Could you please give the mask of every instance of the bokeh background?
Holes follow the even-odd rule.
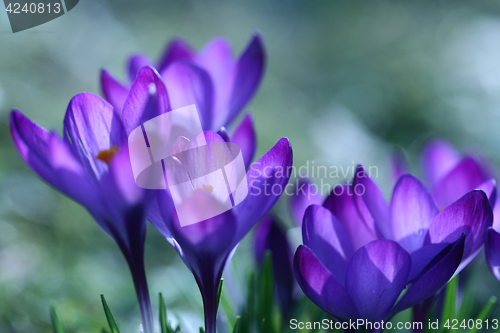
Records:
[[[389,199],[391,186],[389,160],[394,147],[402,149],[418,176],[418,156],[423,143],[430,137],[444,137],[461,149],[477,149],[496,165],[500,163],[500,0],[458,1],[221,1],[139,1],[81,0],[75,9],[55,21],[12,35],[6,13],[0,13],[0,332],[50,332],[49,304],[56,301],[71,332],[96,332],[106,324],[98,294],[104,293],[124,333],[137,332],[138,310],[127,266],[115,243],[101,231],[85,210],[45,184],[25,166],[12,145],[8,123],[9,111],[15,107],[46,128],[61,131],[64,113],[71,96],[83,91],[99,93],[99,70],[104,67],[124,81],[127,56],[139,51],[157,60],[170,38],[181,37],[198,49],[214,36],[225,36],[233,43],[235,56],[240,53],[256,30],[262,34],[267,48],[267,70],[259,91],[247,109],[254,117],[259,143],[257,157],[261,156],[281,137],[289,137],[294,150],[294,162],[297,167],[314,161],[318,165],[351,167],[356,163],[379,167],[378,181]],[[148,227],[146,260],[155,315],[158,307],[157,293],[163,291],[172,320],[181,319],[185,332],[195,332],[202,323],[201,299],[193,278],[170,246],[154,228]],[[500,287],[480,257],[475,263],[467,289],[479,305],[492,295],[500,296]],[[239,248],[230,270],[241,272],[254,268],[250,234]],[[227,288],[235,305],[243,299],[237,278]],[[284,198],[275,209],[277,215],[291,225]],[[333,184],[343,179],[328,179]]]

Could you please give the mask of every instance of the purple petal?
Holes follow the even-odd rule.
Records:
[[[235,214],[238,218],[238,234],[237,241],[239,241],[252,227],[259,220],[272,208],[281,195],[285,190],[289,180],[293,157],[291,146],[287,138],[281,138],[273,148],[266,153],[263,157],[253,164],[247,174],[247,180],[249,185],[248,196],[238,205],[234,208]]]
[[[195,57],[194,62],[208,72],[213,82],[215,94],[214,115],[212,123],[212,127],[216,129],[229,124],[227,121],[229,110],[229,101],[233,90],[236,71],[236,64],[233,58],[230,43],[226,40],[222,38],[216,38],[206,45],[200,53]]]
[[[465,240],[464,259],[470,255],[475,253],[482,245],[485,239],[487,229],[492,225],[493,215],[487,196],[483,191],[475,190],[468,193],[458,200],[440,212],[430,226],[428,235],[430,243],[451,243],[456,241],[464,232],[465,236]]]
[[[175,207],[172,199],[166,200],[165,197],[162,202],[163,206],[160,211],[159,200],[153,200],[150,205],[149,216],[148,214],[148,219],[158,230],[168,241],[172,236],[170,231],[168,227],[171,223],[171,217],[175,212]],[[170,218],[166,219],[163,219],[161,210],[165,211],[164,212],[164,216]]]
[[[245,163],[245,168],[248,169],[254,157],[257,145],[256,135],[253,123],[253,119],[251,115],[247,114],[242,121],[235,131],[231,139],[231,141],[239,146],[241,150],[243,155],[243,159]]]
[[[127,135],[137,127],[141,125],[145,122],[159,115],[171,110],[167,91],[164,82],[153,67],[144,67],[139,72],[130,90],[130,92],[125,102],[121,116]]]
[[[108,150],[112,147],[121,147],[127,140],[120,118],[109,104],[97,96],[89,93],[81,93],[72,98],[68,106],[64,121],[64,138],[66,143],[72,147],[74,152],[80,159],[83,165],[87,167],[89,174],[93,173],[99,177],[108,169],[106,163],[96,158],[102,151]]]
[[[500,235],[497,231],[492,228],[491,227],[488,231],[485,248],[486,259],[489,267],[493,275],[500,281]]]
[[[371,241],[378,239],[376,231],[373,228],[373,226],[366,225],[364,220],[360,214],[354,200],[354,188],[352,184],[335,185],[331,193],[324,202],[323,206],[332,212],[344,226],[349,234],[354,246],[354,251],[365,245]]]
[[[112,200],[120,198],[123,202],[122,204],[124,207],[145,204],[144,199],[147,193],[153,191],[148,191],[138,186],[135,181],[131,166],[129,152],[126,146],[125,146],[113,156],[109,162],[109,171],[103,180],[103,190],[108,198]]]
[[[168,93],[170,100],[171,108],[174,110],[188,105],[195,104],[201,121],[202,128],[210,131],[213,114],[213,96],[214,94],[212,81],[206,71],[196,65],[186,62],[176,62],[168,66],[165,71],[161,72],[162,77],[167,87]]]
[[[500,196],[497,196],[496,200],[494,205],[492,205],[493,209],[494,218],[493,227],[495,230],[500,230]]]
[[[184,41],[180,39],[174,39],[169,43],[160,60],[158,68],[160,72],[164,71],[170,64],[176,61],[183,60],[191,60],[194,56],[194,52],[188,44]]]
[[[429,185],[433,185],[456,166],[460,161],[461,157],[460,153],[456,151],[454,147],[446,141],[442,140],[433,140],[426,145],[422,154],[422,168],[425,179]]]
[[[253,37],[247,48],[240,57],[236,65],[236,72],[231,95],[229,102],[229,112],[225,123],[230,124],[244,108],[255,93],[261,81],[264,72],[265,64],[265,54],[263,42],[261,36],[257,34],[253,36]]]
[[[395,185],[401,176],[402,178],[402,176],[410,173],[410,168],[407,161],[404,156],[403,152],[401,150],[397,150],[392,154],[391,165],[392,177]]]
[[[433,259],[449,245],[448,243],[438,243],[434,244],[428,244],[423,246],[419,249],[411,253],[412,261],[412,268],[409,276],[408,281],[412,281],[421,274],[424,269],[431,263]]]
[[[221,127],[216,133],[222,138],[224,142],[231,142],[231,140],[229,136],[225,127]]]
[[[44,179],[51,184],[55,183],[56,176],[53,172],[50,159],[49,161],[49,147],[48,145],[49,139],[53,134],[44,129],[33,122],[19,111],[17,110],[13,110],[10,115],[10,128],[13,140],[19,153],[25,162]]]
[[[419,180],[410,175],[404,175],[398,182],[395,187],[390,207],[391,215],[391,221],[393,229],[394,239],[398,241],[407,251],[412,252],[420,248],[423,244],[429,227],[439,211],[433,199],[427,190]]]
[[[308,298],[325,311],[339,319],[344,320],[354,319],[358,317],[354,304],[347,292],[340,284],[322,264],[314,254],[308,248],[301,245],[297,250],[294,259],[294,267],[295,275],[299,285]]]
[[[484,191],[488,198],[490,203],[491,207],[494,208],[496,203],[497,198],[497,194],[496,183],[495,179],[490,179],[479,185],[476,189]]]
[[[234,238],[237,225],[232,209],[224,213],[197,223],[181,227],[175,210],[172,210],[173,202],[167,190],[158,191],[158,203],[161,215],[166,228],[168,229],[178,245],[178,249],[182,258],[193,272],[201,272],[202,258],[216,258],[217,262],[227,257],[235,245]],[[195,191],[192,196],[184,201],[179,208],[182,214],[197,214],[201,207],[208,208],[216,203],[210,194],[203,191]]]
[[[396,305],[392,311],[390,316],[419,303],[430,297],[443,287],[444,287],[454,274],[461,261],[464,249],[465,236],[463,235],[454,243],[450,244],[437,255],[424,269],[409,288],[405,294]]]
[[[489,179],[482,169],[474,159],[468,157],[463,160],[440,180],[435,185],[433,188],[433,195],[439,207],[446,207],[458,199],[463,195],[468,192],[478,188],[482,183]]]
[[[344,286],[348,261],[354,252],[351,241],[347,232],[344,227],[331,212],[319,205],[311,205],[306,209],[302,231],[304,245],[311,249],[322,263],[332,274],[341,285]]]
[[[405,287],[411,267],[411,256],[398,244],[392,241],[384,240],[378,240],[370,243],[355,252],[350,261],[347,269],[346,284],[346,288],[355,305],[360,317],[372,321],[379,321],[385,319],[398,297]]]
[[[10,128],[14,143],[19,153],[25,162],[41,177],[50,184],[63,193],[88,208],[99,207],[99,202],[96,192],[96,188],[92,178],[86,174],[85,170],[68,146],[55,133],[51,133],[42,128],[23,115],[20,111],[15,110],[11,112],[10,121]]]
[[[363,220],[365,225],[376,234],[384,238],[393,239],[392,230],[389,217],[389,208],[381,191],[374,181],[370,178],[363,168],[363,167],[359,165],[356,170],[354,181],[354,200],[359,213]]]
[[[128,71],[129,81],[132,82],[134,81],[140,69],[147,66],[151,66],[154,67],[154,65],[152,61],[146,55],[138,54],[130,57],[128,61]]]
[[[323,199],[317,187],[317,185],[312,183],[309,179],[305,178],[296,178],[296,184],[293,188],[292,194],[289,201],[290,205],[290,210],[294,219],[296,225],[301,226],[305,211],[310,205],[317,204],[322,204]]]
[[[113,77],[110,73],[105,70],[101,70],[101,75],[100,80],[101,84],[101,88],[104,98],[112,105],[114,110],[119,114],[120,114],[122,110],[129,91],[128,87],[125,86]]]
[[[199,53],[196,57],[195,62],[203,68],[207,70],[211,77],[216,87],[220,87],[232,72],[234,67],[234,62],[230,42],[223,38],[215,38],[206,45]]]

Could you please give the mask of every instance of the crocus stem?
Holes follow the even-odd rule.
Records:
[[[216,333],[217,309],[217,297],[219,279],[217,282],[210,283],[209,287],[204,290],[203,300],[205,323],[205,333]]]
[[[418,304],[413,307],[413,323],[420,322],[422,323],[422,328],[418,328],[416,325],[413,331],[415,333],[419,333],[423,332],[423,328],[426,323],[426,318],[427,312],[431,305],[432,305],[433,301],[432,297]]]
[[[153,333],[153,321],[148,287],[147,282],[145,269],[144,262],[142,258],[138,260],[134,261],[129,260],[129,265],[131,272],[137,296],[139,306],[141,313],[144,333]]]

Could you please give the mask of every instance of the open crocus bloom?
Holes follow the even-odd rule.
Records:
[[[167,190],[160,191],[158,198],[159,214],[150,216],[150,220],[175,248],[194,276],[202,294],[205,314],[205,329],[207,333],[215,333],[217,312],[217,292],[222,273],[228,259],[239,242],[250,230],[271,208],[279,198],[289,179],[287,172],[292,164],[292,152],[288,139],[281,139],[277,144],[252,166],[246,175],[248,190],[247,196],[239,201],[238,194],[233,192],[232,208],[223,213],[201,221],[200,215],[214,209],[218,209],[226,203],[225,197],[221,197],[215,190],[219,185],[206,180],[200,183],[193,182],[191,195],[184,196],[178,207],[172,199],[173,193]],[[201,151],[193,150],[194,154],[185,158],[186,165],[194,165],[190,168],[204,168],[205,164],[196,161],[203,161],[205,157],[198,155]],[[205,139],[208,144],[225,142],[218,134],[211,132],[204,132]],[[190,214],[192,219],[200,222],[182,226],[178,214]],[[228,172],[226,181],[230,183],[239,176]],[[182,168],[183,163],[180,159],[176,167]],[[212,159],[214,152],[209,152]],[[191,141],[190,145],[197,145]],[[276,191],[269,191],[272,187]]]
[[[492,272],[497,279],[500,280],[500,232],[500,205],[498,196],[496,195],[495,182],[492,178],[484,160],[479,162],[475,159],[469,156],[464,156],[459,152],[449,143],[443,140],[432,140],[425,146],[422,156],[422,167],[425,178],[433,190],[433,195],[436,201],[441,206],[453,201],[468,191],[475,189],[483,189],[489,197],[490,204],[493,208],[494,217],[493,226],[488,232],[485,245],[485,250],[487,262]]]
[[[75,96],[69,104],[64,121],[64,139],[54,132],[49,132],[34,123],[17,110],[11,111],[10,126],[14,142],[22,158],[44,180],[66,195],[84,206],[103,229],[116,241],[128,262],[134,282],[143,318],[144,332],[152,333],[152,317],[143,259],[146,220],[150,198],[150,194],[135,184],[130,165],[125,128],[120,117],[107,102],[92,94],[84,93]]]
[[[430,297],[446,284],[448,280],[476,255],[483,243],[487,230],[492,224],[493,214],[486,195],[482,190],[472,190],[440,211],[429,192],[415,177],[408,175],[401,177],[395,187],[391,202],[387,205],[378,187],[366,174],[362,168],[358,167],[353,183],[339,188],[328,197],[322,206],[312,205],[306,211],[303,222],[303,243],[295,253],[294,268],[298,282],[305,294],[316,304],[339,320],[360,319],[379,322]],[[406,293],[398,300],[404,289]]]
[[[240,113],[255,93],[263,76],[265,64],[265,52],[261,36],[256,33],[238,59],[234,59],[229,42],[221,38],[217,38],[208,43],[198,54],[185,42],[178,39],[174,40],[169,44],[160,60],[156,64],[143,54],[133,55],[128,61],[128,72],[129,82],[133,82],[142,67],[149,66],[155,67],[168,87],[173,87],[169,92],[173,109],[190,104],[196,104],[200,112],[203,129],[217,132],[222,127],[227,127]],[[129,84],[122,84],[104,69],[101,74],[101,87],[106,100],[110,102],[116,110],[122,110],[129,88]],[[190,103],[186,103],[186,99],[195,99]]]

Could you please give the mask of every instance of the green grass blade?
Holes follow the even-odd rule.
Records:
[[[54,333],[65,333],[67,332],[63,321],[61,316],[55,303],[53,303],[50,308],[50,312]]]
[[[456,298],[458,287],[458,275],[448,282],[446,288],[445,297],[442,316],[442,325],[444,325],[447,320],[452,320],[456,318]],[[442,332],[446,332],[449,330],[443,326]]]
[[[217,294],[217,314],[218,312],[219,307],[222,291],[223,283],[224,279],[222,277],[219,283]]]
[[[265,255],[264,261],[262,266],[259,289],[258,314],[257,323],[261,328],[261,332],[269,333],[274,332],[272,324],[273,307],[274,297],[274,282],[273,271],[272,256],[270,251],[267,251]]]
[[[241,317],[239,316],[237,316],[234,324],[232,333],[240,333],[240,321]]]
[[[110,310],[103,294],[101,294],[101,299],[104,310],[108,323],[110,327],[111,333],[120,333],[115,321]]]
[[[160,311],[159,315],[160,323],[161,333],[169,333],[167,329],[167,317],[166,308],[162,294],[163,293],[159,293],[160,307],[159,311]]]
[[[109,333],[109,331],[104,328],[101,328],[101,333]]]
[[[483,308],[476,319],[481,320],[481,322],[484,322],[489,315],[491,311],[494,304],[496,303],[497,299],[495,296],[491,296],[493,297],[490,297],[486,304]],[[478,331],[478,329],[479,328],[475,327],[473,329],[468,332],[470,333],[474,333]]]

